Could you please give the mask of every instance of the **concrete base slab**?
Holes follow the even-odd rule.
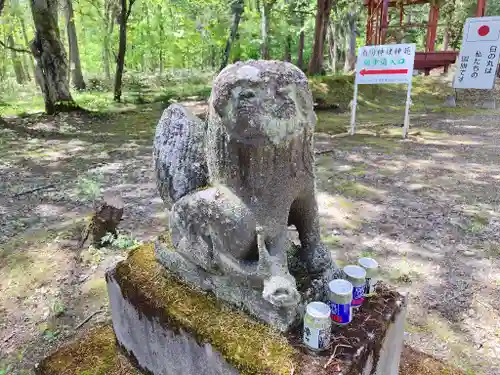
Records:
[[[447,96],[444,105],[443,103],[443,107],[450,108],[455,108],[457,105],[456,101],[456,97],[454,96]]]
[[[196,291],[177,279],[156,262],[153,246],[149,245],[134,250],[127,260],[121,262],[106,275],[112,313],[113,327],[117,342],[138,367],[154,375],[227,374],[325,375],[329,374],[358,375],[397,375],[404,334],[404,325],[407,299],[383,285],[378,285],[375,296],[367,298],[350,325],[345,327],[335,326],[332,331],[333,339],[331,347],[321,354],[314,354],[303,348],[301,329],[285,335],[243,313],[218,302],[213,296]],[[49,372],[38,372],[43,375]]]
[[[117,344],[113,330],[111,326],[102,326],[79,335],[75,340],[64,345],[37,364],[35,371],[36,375],[53,375],[57,374],[74,375],[90,374],[97,375],[143,375],[147,373],[137,369],[122,352]],[[399,375],[434,375],[438,374],[457,375],[464,375],[464,372],[445,363],[433,357],[405,346],[403,350],[399,371]],[[333,374],[338,375],[334,370]]]
[[[496,100],[494,99],[490,100],[486,100],[484,101],[480,104],[480,108],[487,109],[496,109]]]

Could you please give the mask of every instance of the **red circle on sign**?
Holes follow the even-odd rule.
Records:
[[[484,36],[488,35],[488,34],[490,30],[490,28],[486,25],[484,25],[480,27],[479,26],[478,33],[480,36]]]

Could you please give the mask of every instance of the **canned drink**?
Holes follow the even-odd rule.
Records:
[[[362,267],[354,265],[345,266],[343,270],[347,278],[347,280],[351,282],[353,286],[353,290],[352,305],[353,309],[359,308],[364,301],[366,277],[366,271]]]
[[[303,339],[304,344],[314,351],[321,351],[326,349],[330,345],[331,335],[331,330],[330,309],[328,305],[322,302],[312,302],[307,305],[304,318]]]
[[[353,286],[351,282],[343,279],[336,279],[329,282],[328,286],[329,288],[329,294],[330,316],[335,325],[346,325],[352,321],[352,306]]]
[[[365,269],[366,273],[365,284],[365,297],[370,295],[374,293],[374,286],[377,281],[378,271],[378,267],[379,267],[378,263],[375,259],[367,257],[363,257],[358,260],[358,264]]]

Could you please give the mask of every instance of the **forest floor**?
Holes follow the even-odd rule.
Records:
[[[323,239],[332,248],[339,263],[344,264],[355,260],[360,254],[374,256],[382,264],[383,278],[409,294],[410,302],[406,342],[413,348],[439,357],[474,374],[493,375],[500,366],[500,191],[497,187],[500,179],[500,112],[478,111],[473,115],[469,112],[424,112],[413,115],[409,139],[401,140],[400,114],[380,113],[372,117],[387,125],[364,126],[357,136],[331,136],[325,123],[348,123],[348,115],[319,113],[321,133],[316,136],[318,191]],[[128,246],[152,239],[167,227],[167,218],[164,206],[157,193],[153,170],[151,150],[154,129],[164,105],[141,105],[131,111],[102,114],[67,114],[54,117],[39,115],[8,119],[8,125],[0,130],[0,374],[31,374],[33,365],[67,339],[110,318],[104,274],[106,268],[126,256]],[[77,248],[80,232],[96,198],[104,192],[120,194],[126,205],[120,238],[113,247],[98,250],[91,247]],[[193,103],[198,112],[203,110],[202,103]],[[24,193],[36,187],[46,187],[36,192]]]

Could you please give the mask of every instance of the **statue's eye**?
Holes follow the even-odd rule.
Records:
[[[254,91],[252,90],[246,89],[248,90],[243,90],[243,91],[239,93],[239,98],[242,99],[250,99],[255,97],[256,96]]]

